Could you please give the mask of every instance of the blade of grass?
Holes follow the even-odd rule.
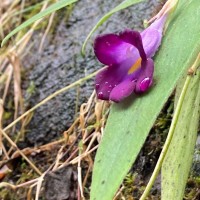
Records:
[[[188,91],[189,86],[190,86],[190,90],[195,83],[196,85],[196,81],[199,81],[199,79],[195,79],[195,82],[193,81],[192,85],[191,82],[194,78],[193,76],[189,75],[188,75],[185,82],[179,99],[177,105],[173,118],[168,135],[165,143],[155,168],[153,173],[145,190],[143,194],[140,199],[141,200],[145,200],[147,197],[156,179],[161,168],[163,162],[167,153],[173,137],[178,121],[179,123],[180,117],[180,116],[182,113],[182,111],[184,115],[186,111],[182,110],[183,105],[186,95],[186,94]],[[200,61],[200,53],[191,68],[192,68],[195,72],[198,66],[199,68]],[[172,200],[171,198],[168,199]],[[189,93],[188,95],[190,95]],[[198,90],[198,87],[197,88]],[[171,176],[170,177],[171,179]]]
[[[10,63],[12,64],[14,74],[13,72],[13,74],[14,78],[13,76],[14,88],[14,102],[15,108],[14,119],[16,119],[19,111],[23,114],[24,111],[23,106],[23,100],[21,88],[21,77],[20,62],[18,57],[16,57],[18,56],[14,54],[9,56]],[[14,132],[14,129],[13,130]]]
[[[161,178],[162,182],[162,192],[161,192],[163,200],[182,200],[184,196],[185,187],[189,174],[192,162],[199,124],[200,110],[200,73],[199,71],[193,76],[189,87],[184,100],[179,119],[176,126],[172,140],[169,147],[165,158],[162,167],[162,174]],[[199,63],[197,63],[197,66],[200,66],[200,53],[199,55]]]
[[[41,53],[43,47],[46,37],[49,32],[52,25],[55,14],[55,12],[53,12],[50,17],[49,20],[47,27],[43,36],[42,37],[39,47],[39,53]]]
[[[24,28],[30,25],[36,21],[56,11],[64,7],[76,2],[77,1],[79,0],[61,0],[53,4],[47,8],[43,11],[37,14],[28,20],[26,21],[16,28],[6,36],[3,40],[1,44],[1,47],[15,34]]]
[[[49,2],[51,0],[44,0],[40,2],[35,5],[33,5],[23,9],[24,10],[17,11],[12,14],[11,13],[11,17],[15,17],[13,16],[19,15],[23,13],[25,13],[34,9],[40,6],[45,3]]]
[[[2,129],[2,119],[4,110],[3,107],[3,101],[4,100],[0,99],[0,129]],[[0,157],[2,155],[3,149],[2,136],[1,132],[0,134]]]
[[[104,69],[103,67],[103,69],[96,71],[93,73],[81,79],[80,79],[77,81],[61,89],[56,91],[56,92],[50,95],[42,101],[29,110],[24,113],[24,114],[19,117],[14,121],[2,130],[5,131],[6,131],[12,127],[18,122],[26,116],[31,113],[36,109],[44,104],[50,100],[63,92],[64,92],[78,85],[79,85],[95,76],[98,73],[102,70]]]
[[[93,28],[88,35],[83,44],[81,52],[83,56],[84,55],[85,47],[87,43],[87,42],[91,36],[97,29],[100,26],[110,17],[115,13],[126,8],[130,6],[141,2],[145,0],[124,0],[124,1],[114,8],[109,12],[102,17]]]
[[[18,147],[11,139],[5,132],[5,130],[4,132],[1,128],[0,130],[0,134],[2,134],[2,136],[6,138],[6,139],[10,144],[10,145],[14,147],[24,159],[25,160],[29,163],[29,165],[33,168],[36,173],[40,175],[42,174],[38,168],[32,163],[26,155],[24,155],[24,154]]]

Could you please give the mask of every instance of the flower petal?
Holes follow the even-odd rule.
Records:
[[[107,100],[109,100],[109,97],[112,90],[115,86],[119,84],[123,77],[123,70],[121,74],[120,72],[120,68],[119,70],[115,70],[115,68],[109,67],[107,67],[107,68],[103,70],[98,73],[95,79],[95,86],[98,99]],[[118,69],[117,66],[116,68]]]
[[[152,84],[153,80],[154,64],[153,60],[149,58],[147,61],[142,62],[142,66],[141,68],[140,75],[137,80],[135,91],[137,93],[142,93],[146,91]]]
[[[141,33],[144,47],[147,57],[151,57],[154,56],[155,52],[157,51],[159,46],[160,46],[162,38],[162,34],[156,30],[154,29],[149,29],[148,32]]]
[[[163,29],[165,25],[165,23],[167,19],[168,15],[166,14],[156,20],[146,29],[144,30],[150,29],[154,29],[160,32],[161,34],[163,31]]]
[[[107,65],[111,66],[115,64],[120,63],[128,57],[127,51],[132,45],[125,42],[117,35],[115,34],[108,34],[99,36],[95,39],[94,46],[94,52],[99,61],[104,64]]]
[[[144,51],[142,39],[140,33],[138,31],[126,30],[124,32],[120,33],[119,37],[125,42],[129,43],[136,47],[138,50],[142,59],[142,60],[146,60],[147,59],[145,51]]]
[[[112,91],[110,95],[110,100],[114,101],[115,102],[119,102],[127,97],[132,93],[133,93],[134,90],[136,85],[136,81],[133,81],[129,79],[125,79],[125,80],[115,87]]]
[[[99,99],[105,100],[109,100],[109,98],[110,94],[113,89],[114,88],[124,80],[127,78],[133,80],[132,77],[133,76],[132,74],[128,74],[128,71],[137,58],[135,57],[131,57],[118,64],[112,66],[114,67],[110,67],[110,66],[103,70],[98,73],[95,79],[96,88],[96,92]]]
[[[164,16],[154,22],[146,29],[141,33],[141,35],[143,43],[144,49],[146,53],[147,57],[151,57],[154,56],[154,55],[161,43],[162,38],[162,34],[163,28],[165,24],[166,18],[166,16]]]
[[[123,32],[118,35],[114,34],[109,34],[97,37],[95,41],[94,47],[95,53],[100,62],[101,62],[109,66],[100,72],[96,77],[95,81],[96,83],[96,90],[98,98],[104,100],[111,100],[117,102],[121,101],[132,93],[142,93],[146,91],[152,84],[153,79],[154,65],[153,61],[150,57],[154,55],[158,48],[161,43],[162,36],[162,32],[165,22],[166,18],[162,18],[157,20],[141,33],[135,31],[127,30]]]

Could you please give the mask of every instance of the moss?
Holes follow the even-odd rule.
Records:
[[[4,112],[3,115],[3,120],[7,120],[11,118],[12,117],[12,113],[10,112]]]
[[[184,200],[195,200],[200,199],[200,177],[190,177],[188,180],[185,192]]]
[[[14,192],[10,189],[6,188],[0,190],[0,195],[1,199],[6,200],[17,200],[20,198],[16,198],[16,196]]]
[[[33,95],[36,91],[36,87],[34,82],[32,81],[31,81],[26,91],[26,92],[29,96]]]

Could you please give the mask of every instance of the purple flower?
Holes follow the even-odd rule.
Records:
[[[104,100],[111,100],[115,102],[119,102],[133,93],[142,93],[148,90],[148,89],[152,84],[153,80],[154,64],[151,58],[155,53],[161,43],[162,36],[162,32],[166,19],[166,14],[151,24],[147,29],[140,33],[137,31],[130,30],[126,30],[117,35],[118,34],[108,34],[102,35],[97,37],[94,43],[94,50],[95,54],[99,61],[107,66],[105,69],[98,73],[95,80],[96,86],[96,90],[98,98]]]

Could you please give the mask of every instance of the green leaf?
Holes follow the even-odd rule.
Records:
[[[87,42],[91,36],[97,29],[100,26],[110,17],[115,13],[126,8],[130,6],[141,2],[145,0],[124,0],[124,1],[110,11],[101,18],[93,28],[88,35],[83,44],[82,49],[82,55],[84,55],[85,47]]]
[[[162,200],[182,200],[184,196],[184,193],[187,180],[192,163],[193,154],[199,125],[200,109],[200,73],[198,72],[196,76],[193,77],[186,93],[180,114],[179,119],[176,126],[172,140],[168,149],[167,154],[163,163],[162,170]]]
[[[200,39],[199,35],[200,29],[200,0],[194,0],[189,2],[185,0],[180,0],[180,6],[174,14],[173,20],[170,24],[164,37],[162,45],[155,59],[155,75],[154,77],[155,83],[151,90],[146,94],[139,97],[132,97],[121,103],[113,105],[107,123],[104,134],[97,153],[94,166],[93,173],[91,191],[91,200],[101,200],[103,195],[103,200],[111,200],[116,192],[128,171],[131,167],[143,145],[148,134],[164,104],[174,89],[178,80],[189,66],[193,63],[199,51],[200,43]]]
[[[43,11],[30,18],[30,19],[26,21],[9,33],[3,40],[1,44],[1,47],[6,43],[8,39],[9,39],[15,34],[24,28],[30,25],[36,21],[60,9],[73,3],[77,1],[78,0],[61,0],[53,4]]]
[[[178,103],[179,98],[182,91],[182,89],[187,77],[187,72],[185,72],[184,76],[183,76],[179,79],[177,83],[175,96],[174,103],[174,107],[175,109]]]

